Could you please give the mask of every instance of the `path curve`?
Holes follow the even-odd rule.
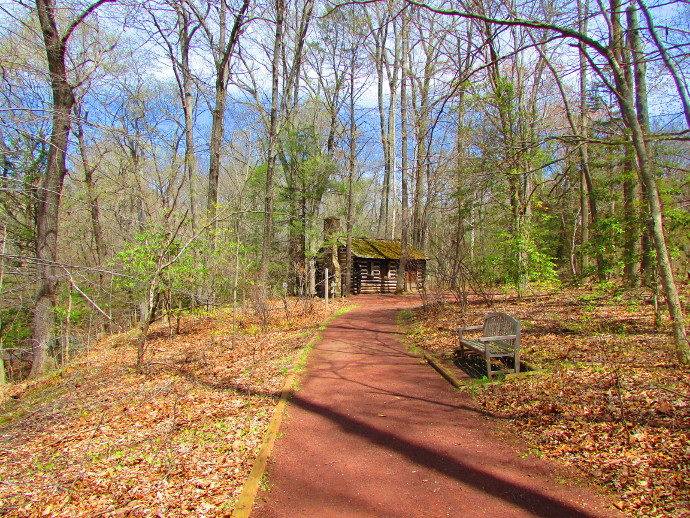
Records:
[[[598,517],[621,516],[606,499],[587,489],[559,483],[549,463],[533,457],[523,458],[494,435],[492,424],[473,404],[469,396],[458,393],[428,365],[405,349],[395,321],[398,310],[418,304],[417,298],[387,296],[357,296],[357,308],[331,321],[309,357],[307,370],[290,401],[268,469],[267,487],[258,494],[251,517],[473,517],[487,516]]]

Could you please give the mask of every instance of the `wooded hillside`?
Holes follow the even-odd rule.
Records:
[[[22,2],[2,0],[0,140],[2,171],[0,198],[0,375],[14,382],[66,361],[102,333],[138,327],[137,369],[145,363],[148,327],[163,315],[237,302],[265,315],[267,298],[289,294],[310,297],[316,292],[315,256],[322,243],[322,219],[336,215],[344,222],[341,238],[350,244],[352,236],[401,240],[403,264],[408,244],[429,256],[427,288],[454,291],[460,301],[493,285],[506,285],[521,297],[533,283],[611,283],[643,287],[657,306],[657,318],[671,318],[678,360],[689,364],[686,322],[677,284],[687,282],[690,265],[690,206],[688,136],[690,117],[687,82],[689,4],[685,2],[522,2],[518,4],[497,1],[420,4],[410,0],[335,4],[310,0],[154,0],[134,3],[119,0]]]

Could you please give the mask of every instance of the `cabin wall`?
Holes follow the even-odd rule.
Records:
[[[356,294],[392,293],[396,290],[398,261],[370,259],[355,259],[354,271],[356,282],[353,291]]]
[[[371,259],[353,257],[353,266],[351,290],[353,295],[362,294],[394,293],[396,291],[399,260]],[[406,290],[415,291],[424,285],[426,265],[426,260],[411,260],[407,262],[406,283]],[[324,277],[324,267],[329,266],[329,285],[331,296],[334,296],[333,286],[336,280],[332,259],[327,261],[320,261],[317,265],[317,294],[323,297]],[[338,291],[345,285],[346,255],[344,247],[340,247],[337,256],[337,262],[340,266],[340,286],[337,287]]]
[[[394,293],[396,291],[399,260],[370,259],[353,257],[352,294]],[[415,290],[423,286],[424,282],[426,261],[418,260],[410,260],[408,263],[406,279],[406,290]],[[340,248],[338,260],[342,267],[342,285],[345,285],[345,271],[346,259],[345,248]]]

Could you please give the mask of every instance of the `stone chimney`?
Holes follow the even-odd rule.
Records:
[[[331,239],[337,235],[340,231],[340,219],[336,217],[330,217],[324,219],[324,239],[327,240]]]

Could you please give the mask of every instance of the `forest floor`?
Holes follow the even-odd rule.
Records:
[[[0,515],[23,517],[48,516],[229,516],[254,460],[289,369],[325,319],[347,303],[341,300],[326,308],[321,301],[276,302],[267,332],[261,331],[258,318],[246,313],[238,321],[238,341],[231,347],[232,323],[229,311],[183,317],[179,334],[170,339],[168,326],[155,327],[149,334],[144,374],[135,374],[135,334],[111,335],[76,362],[39,381],[4,386],[0,411]],[[508,378],[494,385],[477,378],[466,386],[480,408],[502,422],[506,436],[519,436],[537,457],[545,456],[592,477],[620,495],[616,506],[630,516],[690,516],[690,371],[679,366],[672,348],[668,321],[658,330],[654,328],[653,308],[642,293],[627,292],[621,295],[571,290],[530,296],[519,302],[508,296],[494,296],[492,309],[511,313],[523,321],[523,359],[545,370],[537,374]],[[465,309],[450,303],[413,311],[407,339],[453,364],[455,345],[452,327],[477,324],[488,309],[482,301],[472,299]]]
[[[277,302],[270,312],[270,327],[263,333],[255,315],[241,314],[236,345],[232,348],[232,320],[230,311],[183,317],[179,333],[171,339],[168,326],[155,326],[149,334],[143,375],[135,373],[135,333],[108,336],[78,361],[39,381],[5,386],[0,409],[0,515],[17,517],[214,516],[229,515],[248,475],[290,368],[323,322],[347,303],[336,299],[327,308],[321,300],[292,300]]]
[[[615,295],[582,290],[535,294],[520,301],[506,295],[494,296],[492,306],[472,297],[464,311],[456,304],[431,305],[414,311],[407,335],[410,342],[433,353],[468,379],[467,373],[477,372],[464,389],[470,392],[480,408],[504,424],[505,433],[525,440],[533,455],[554,459],[563,465],[577,470],[618,494],[617,507],[631,516],[690,517],[690,370],[679,365],[673,348],[669,321],[663,321],[660,330],[654,327],[654,307],[642,292],[629,291]],[[457,336],[450,330],[455,327],[480,324],[487,311],[505,311],[522,321],[523,360],[543,370],[528,376],[509,376],[500,383],[488,383],[482,378],[483,360],[477,363],[457,358]]]

